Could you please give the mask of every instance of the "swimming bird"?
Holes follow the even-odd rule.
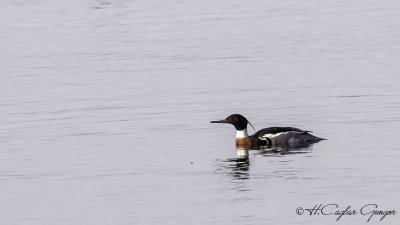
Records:
[[[302,130],[298,128],[290,127],[271,127],[262,129],[253,134],[249,136],[247,132],[247,125],[250,124],[253,128],[255,130],[252,124],[243,116],[239,114],[232,114],[225,119],[216,121],[211,121],[211,123],[226,123],[231,124],[235,127],[237,131],[236,136],[236,147],[241,147],[249,149],[256,149],[272,147],[297,148],[302,148],[307,147],[322,140],[326,140],[326,139],[315,136],[309,133],[312,131]]]

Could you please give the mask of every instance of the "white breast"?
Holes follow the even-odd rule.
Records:
[[[244,149],[237,149],[237,157],[240,158],[248,158],[248,150]]]

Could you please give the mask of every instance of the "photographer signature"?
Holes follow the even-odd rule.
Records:
[[[341,210],[338,204],[320,204],[315,206],[312,208],[308,208],[298,207],[295,212],[299,215],[303,215],[303,214],[312,216],[317,215],[332,215],[337,216],[336,221],[338,221],[344,216],[353,216],[359,214],[368,217],[367,222],[368,222],[374,217],[378,217],[381,222],[388,216],[392,216],[397,214],[397,210],[384,210],[378,209],[378,204],[367,204],[363,206],[358,210],[354,209],[350,206],[348,206]]]

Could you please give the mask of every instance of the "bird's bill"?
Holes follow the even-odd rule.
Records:
[[[228,123],[225,119],[224,120],[212,121],[209,123]]]

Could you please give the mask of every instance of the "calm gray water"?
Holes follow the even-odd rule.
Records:
[[[366,204],[377,204],[379,210],[397,210],[397,214],[380,220],[381,216],[372,216],[370,224],[400,224],[400,210],[399,130],[400,124],[400,3],[394,0],[372,1],[298,1],[226,1],[109,1],[105,0],[61,1],[40,0],[24,1],[2,0],[0,13],[0,224],[15,225],[91,224],[95,225],[158,224],[365,224],[369,216],[360,214],[359,209]],[[234,141],[235,130],[232,126],[209,124],[210,120],[221,119],[233,113],[242,113],[259,129],[270,126],[292,126],[314,131],[315,135],[329,139],[294,154],[265,154],[250,150],[248,162],[237,162]],[[337,222],[337,216],[295,214],[298,207],[309,209],[320,204],[337,204],[340,211],[349,206],[359,214],[343,217]]]

